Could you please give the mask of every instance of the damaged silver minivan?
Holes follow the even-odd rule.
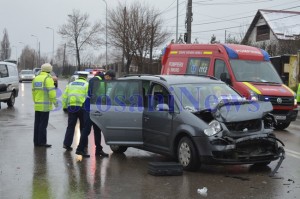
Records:
[[[91,101],[91,119],[101,128],[106,142],[114,153],[124,153],[129,146],[173,157],[181,163],[184,169],[192,171],[198,169],[201,164],[247,164],[266,165],[281,157],[281,162],[284,157],[283,143],[273,135],[273,125],[276,121],[270,112],[273,110],[271,102],[248,101],[243,98],[234,90],[223,82],[207,76],[200,77],[185,75],[161,75],[153,76],[141,75],[124,77],[114,81],[108,81],[93,85]],[[100,85],[105,85],[105,89],[99,89]]]

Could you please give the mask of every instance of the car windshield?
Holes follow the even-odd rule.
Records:
[[[257,61],[239,60],[235,60],[231,59],[230,62],[235,76],[237,81],[244,82],[266,82],[282,84],[282,80],[280,78],[278,74],[270,62],[264,61]]]
[[[19,73],[24,74],[33,74],[33,71],[29,70],[25,70],[27,71],[22,71]]]
[[[174,89],[176,97],[178,98],[181,104],[182,108],[183,108],[192,112],[207,109],[211,109],[213,108],[222,101],[224,102],[233,101],[240,101],[244,100],[238,93],[231,88],[225,84],[221,83],[215,83],[209,84],[205,83],[192,83],[190,84],[179,84],[171,85]]]

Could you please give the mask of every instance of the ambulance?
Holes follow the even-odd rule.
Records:
[[[247,99],[251,100],[268,101],[272,102],[273,108],[272,112],[278,123],[274,125],[275,129],[282,130],[288,127],[292,121],[296,120],[298,112],[296,96],[296,93],[284,84],[270,61],[268,53],[261,49],[254,47],[244,45],[230,44],[170,44],[165,49],[162,58],[162,65],[161,74],[166,74],[207,76],[212,76],[225,82],[232,87]]]

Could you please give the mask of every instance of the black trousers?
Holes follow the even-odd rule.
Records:
[[[74,134],[76,124],[78,119],[79,119],[80,125],[80,129],[81,135],[83,130],[84,124],[84,114],[83,116],[84,111],[81,107],[75,106],[71,106],[69,107],[68,108],[68,126],[66,130],[65,136],[63,144],[70,147],[72,145]]]
[[[84,151],[84,147],[87,146],[88,142],[88,137],[91,131],[92,126],[94,130],[94,140],[96,148],[96,151],[100,151],[102,150],[101,141],[101,129],[90,119],[89,112],[85,111],[84,112],[84,127],[83,131],[81,135],[79,144],[77,148],[77,151],[79,151],[83,152]]]
[[[49,112],[47,112],[35,111],[34,128],[34,137],[33,139],[34,145],[42,145],[47,144],[47,129],[49,118]]]

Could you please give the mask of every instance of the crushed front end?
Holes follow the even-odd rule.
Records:
[[[215,109],[211,111],[211,115],[206,111],[200,118],[206,120],[209,125],[204,131],[205,136],[197,138],[198,147],[202,162],[214,164],[252,164],[265,165],[284,156],[283,144],[273,133],[273,124],[277,122],[274,117],[270,112],[272,111],[272,105],[268,102],[259,102],[243,101],[245,102],[223,104],[219,105]]]

